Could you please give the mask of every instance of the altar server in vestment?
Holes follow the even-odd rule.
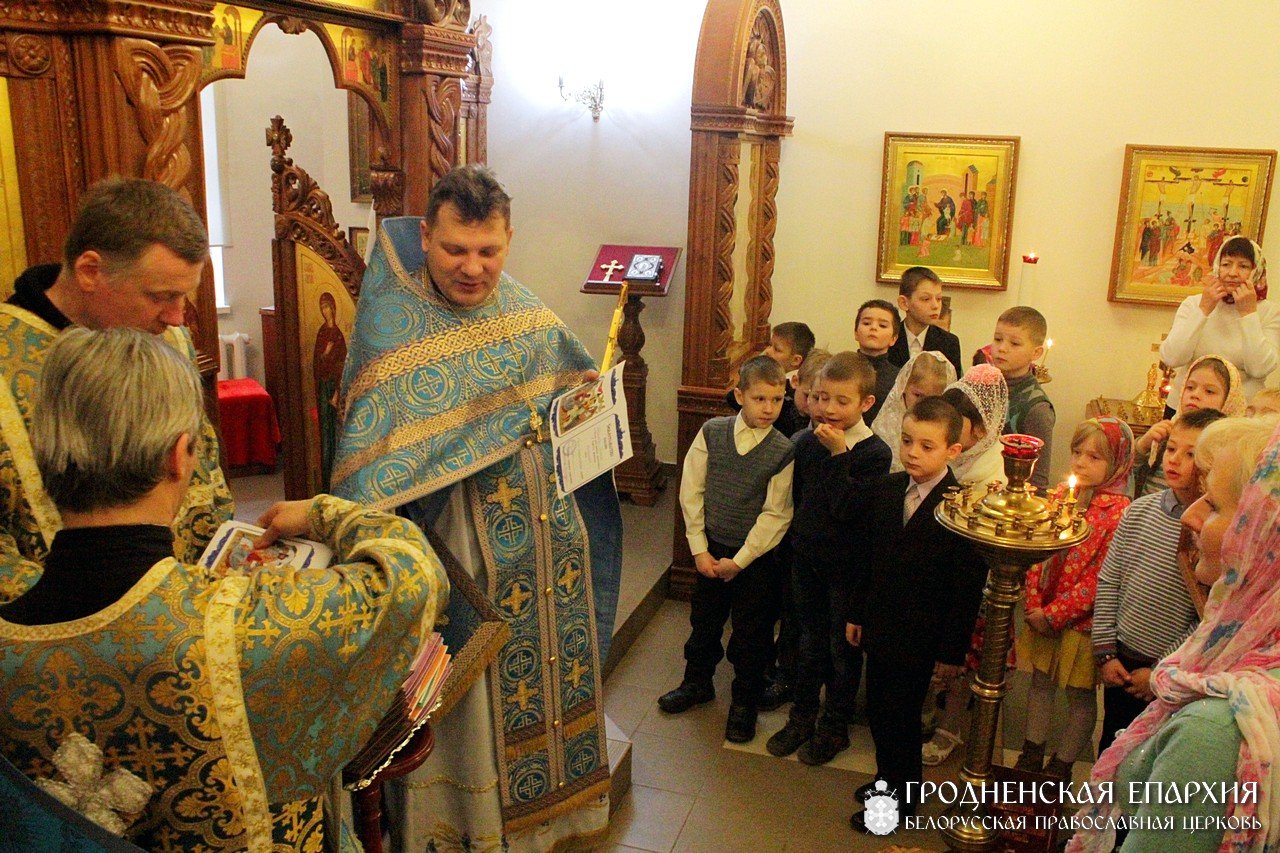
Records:
[[[30,396],[49,348],[59,332],[73,324],[93,329],[128,327],[159,335],[194,362],[196,354],[189,334],[183,326],[185,306],[196,291],[208,256],[207,233],[197,213],[175,191],[157,182],[134,178],[113,178],[90,187],[65,242],[63,262],[31,266],[16,280],[14,296],[0,306],[0,604],[14,599],[33,584],[61,520],[37,473],[28,433],[31,417]],[[220,467],[217,434],[204,417],[195,436],[196,469],[174,524],[174,557],[194,563],[219,525],[233,516],[233,502]]]
[[[388,790],[404,815],[393,830],[402,849],[550,849],[562,840],[594,836],[607,829],[609,774],[600,673],[613,623],[621,555],[621,517],[610,473],[562,498],[557,494],[546,420],[551,399],[594,375],[595,364],[580,342],[540,300],[503,271],[512,234],[509,197],[486,168],[457,167],[433,185],[424,216],[384,220],[362,287],[343,382],[343,422],[332,480],[336,494],[378,508],[393,509],[440,534],[502,616],[511,633],[484,676],[438,724],[436,748],[422,768]],[[462,624],[451,605],[445,638],[456,649]]]
[[[189,360],[151,335],[130,329],[95,331],[77,328],[65,331],[49,350],[34,396],[31,439],[40,475],[65,524],[52,541],[42,576],[28,592],[0,609],[0,752],[39,784],[83,784],[97,773],[107,774],[102,799],[121,803],[120,791],[136,788],[139,797],[118,816],[93,808],[88,816],[126,828],[130,839],[147,850],[317,851],[326,843],[321,799],[329,779],[358,753],[395,700],[422,639],[430,633],[448,591],[443,569],[418,529],[402,519],[331,497],[275,505],[261,521],[271,526],[259,544],[280,535],[303,535],[331,546],[340,565],[302,569],[276,565],[224,572],[175,559],[172,525],[199,460],[194,450],[204,418],[199,377]],[[347,833],[340,833],[343,850],[359,849]],[[94,797],[80,797],[79,805],[99,806]]]

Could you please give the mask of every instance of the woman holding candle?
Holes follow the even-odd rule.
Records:
[[[1131,465],[1133,438],[1129,426],[1114,417],[1085,420],[1075,431],[1071,444],[1071,472],[1075,479],[1065,490],[1060,487],[1057,496],[1078,502],[1092,531],[1086,541],[1030,569],[1026,579],[1026,621],[1017,643],[1019,657],[1030,662],[1033,670],[1024,747],[1015,768],[1041,773],[1055,690],[1062,689],[1068,698],[1068,722],[1060,737],[1057,751],[1042,771],[1069,781],[1074,760],[1091,740],[1096,720],[1095,670],[1090,632],[1098,575],[1113,533],[1131,499],[1124,494]]]
[[[1250,398],[1261,388],[1266,377],[1280,365],[1280,308],[1267,300],[1266,262],[1259,245],[1246,237],[1238,236],[1224,241],[1215,258],[1212,273],[1205,278],[1203,292],[1188,296],[1180,304],[1170,331],[1160,348],[1160,359],[1175,370],[1170,389],[1170,399],[1179,399],[1183,385],[1189,374],[1188,366],[1199,357],[1215,352],[1241,369],[1244,396]]]

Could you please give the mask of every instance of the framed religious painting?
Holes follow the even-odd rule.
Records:
[[[1277,151],[1268,150],[1217,149],[1126,145],[1108,298],[1112,301],[1174,306],[1190,295],[1199,293],[1206,277],[1211,274],[1218,249],[1228,238],[1242,234],[1261,244]]]
[[[1014,206],[1019,137],[886,133],[877,259],[877,282],[897,285],[904,271],[916,265],[930,266],[948,286],[998,290],[1008,287],[1009,242]]]
[[[364,98],[353,92],[348,92],[348,128],[349,148],[350,194],[352,202],[372,202],[372,188],[370,167],[372,160],[372,121],[371,108]]]
[[[367,255],[367,251],[370,232],[368,227],[352,226],[348,226],[348,240],[358,255],[364,259]]]

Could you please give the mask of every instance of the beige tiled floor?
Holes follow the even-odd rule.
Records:
[[[668,601],[662,607],[605,685],[605,706],[610,717],[631,738],[633,770],[631,794],[614,815],[606,849],[661,851],[776,851],[880,850],[893,844],[928,849],[945,849],[936,834],[925,832],[899,832],[888,838],[868,838],[849,829],[853,790],[870,776],[725,748],[723,734],[731,674],[728,664],[722,664],[716,675],[717,701],[675,716],[662,713],[656,706],[657,695],[679,684],[683,669],[681,648],[688,632],[688,604]],[[954,774],[958,760],[953,758],[943,769]]]

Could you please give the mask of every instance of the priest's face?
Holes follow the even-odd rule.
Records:
[[[95,251],[84,252],[75,262],[77,282],[86,293],[84,324],[97,329],[127,327],[156,334],[164,333],[167,326],[183,326],[186,301],[196,293],[205,262],[190,263],[163,245],[155,244],[146,249],[134,263],[112,272],[105,260]]]
[[[495,212],[485,220],[465,222],[452,202],[446,202],[439,209],[434,223],[423,222],[421,227],[422,241],[428,272],[438,291],[453,305],[463,308],[473,308],[485,302],[496,288],[505,263],[513,231],[501,213]]]

